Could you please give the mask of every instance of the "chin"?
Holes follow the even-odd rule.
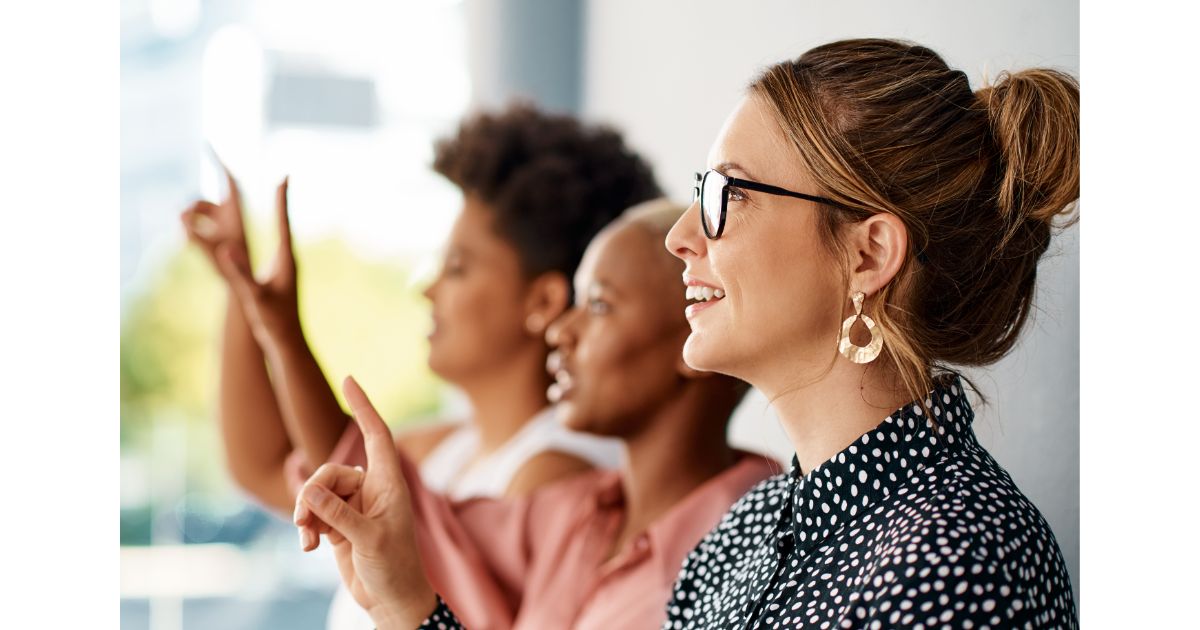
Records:
[[[444,380],[450,382],[455,382],[455,376],[461,372],[461,366],[456,364],[448,359],[445,352],[439,352],[438,348],[431,347],[427,362],[428,367],[435,375]]]
[[[583,409],[568,401],[559,404],[559,419],[566,428],[576,432],[605,437],[619,437],[619,432],[602,418],[598,418],[595,414],[589,414]]]
[[[682,354],[684,361],[690,368],[701,371],[720,372],[719,366],[721,362],[719,357],[714,356],[711,340],[694,331],[688,337],[683,347]]]

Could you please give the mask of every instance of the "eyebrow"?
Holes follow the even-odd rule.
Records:
[[[608,293],[619,296],[620,292],[610,284],[599,280],[594,280],[586,286],[584,291],[575,290],[577,298],[590,299],[594,293]]]
[[[754,180],[758,179],[749,170],[735,162],[726,161],[716,166],[714,169],[724,175],[728,175],[730,171],[739,171],[745,175],[745,179]]]

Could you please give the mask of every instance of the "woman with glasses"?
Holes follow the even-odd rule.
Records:
[[[991,365],[1013,348],[1032,306],[1038,261],[1051,241],[1052,223],[1077,201],[1079,176],[1078,81],[1062,73],[1042,68],[1003,74],[995,84],[976,91],[934,51],[911,43],[871,39],[833,42],[771,67],[753,81],[714,143],[693,204],[665,239],[669,250],[684,261],[690,335],[682,353],[689,366],[742,378],[770,397],[795,450],[790,472],[765,481],[740,499],[685,560],[667,608],[666,628],[1072,628],[1078,625],[1070,582],[1059,547],[1045,519],[977,440],[971,428],[973,412],[956,367]],[[348,518],[352,564],[376,599],[380,628],[454,626],[453,613],[406,564],[367,563],[385,552],[406,557],[403,533],[407,504],[396,499],[384,513]],[[353,501],[379,496],[365,486]]]

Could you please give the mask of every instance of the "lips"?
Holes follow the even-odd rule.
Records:
[[[700,312],[711,307],[727,297],[722,287],[685,273],[682,278],[685,285],[685,297],[690,301],[696,301],[685,308],[685,314],[689,319]]]

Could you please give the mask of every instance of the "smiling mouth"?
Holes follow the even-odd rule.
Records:
[[[725,298],[725,293],[723,289],[716,288],[702,285],[690,284],[686,286],[685,296],[691,303],[685,308],[685,316],[689,319],[698,313],[711,307]]]

